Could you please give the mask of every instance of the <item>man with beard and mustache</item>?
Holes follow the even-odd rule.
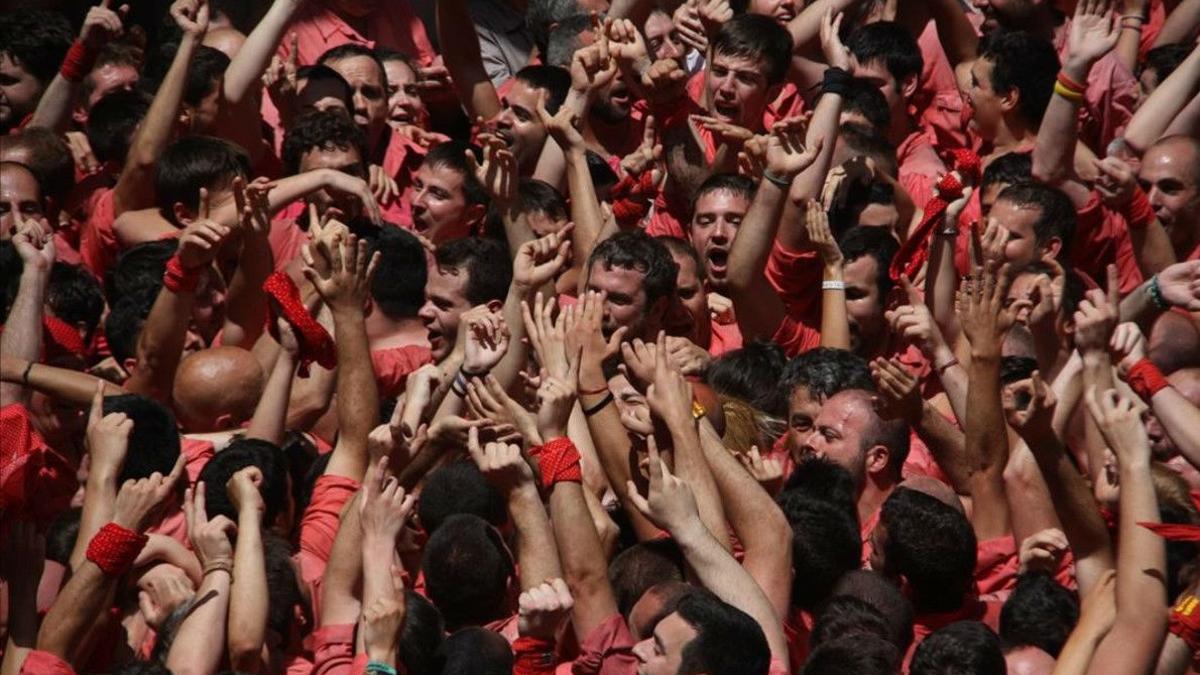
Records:
[[[606,339],[622,331],[622,340],[641,339],[648,342],[654,341],[659,332],[663,328],[676,293],[677,266],[664,243],[638,230],[617,233],[595,247],[588,262],[586,290],[605,294],[602,332]]]

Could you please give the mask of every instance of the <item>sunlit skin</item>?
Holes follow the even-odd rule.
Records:
[[[846,469],[860,488],[865,483],[866,473],[864,464],[865,454],[861,442],[862,431],[868,421],[868,413],[860,400],[834,395],[823,405],[813,424],[813,428],[803,446],[804,454],[829,459]]]
[[[27,168],[13,164],[0,165],[0,240],[7,241],[12,237],[16,227],[16,213],[24,219],[42,217],[44,211],[39,187],[36,178]]]
[[[601,330],[606,337],[610,336],[620,327],[628,328],[626,339],[641,338],[645,340],[653,340],[661,323],[667,300],[661,297],[653,306],[649,306],[646,293],[643,285],[645,274],[637,270],[620,267],[611,267],[597,261],[589,267],[587,290],[607,293]]]
[[[426,301],[417,314],[427,329],[430,346],[435,362],[439,362],[449,355],[455,343],[459,327],[460,315],[472,307],[466,297],[466,290],[470,275],[465,268],[443,268],[432,264],[429,269],[425,292]]]
[[[988,222],[995,221],[1009,231],[1009,239],[1004,250],[1005,260],[1015,266],[1020,267],[1036,260],[1056,257],[1063,243],[1056,237],[1051,238],[1040,246],[1036,243],[1035,224],[1041,216],[1041,209],[1037,206],[1019,205],[1007,199],[998,199],[989,211]]]
[[[690,227],[689,236],[692,245],[700,255],[708,285],[711,290],[722,292],[727,286],[727,267],[729,252],[738,229],[749,208],[750,201],[745,195],[722,189],[706,192],[697,199]]]
[[[473,225],[483,217],[485,208],[480,204],[468,204],[463,188],[463,175],[451,167],[441,164],[431,164],[427,162],[421,165],[414,176],[412,190],[412,221],[417,232],[431,239],[435,244],[468,235]]]
[[[492,120],[496,134],[502,138],[516,158],[521,175],[531,175],[539,157],[546,138],[547,132],[537,113],[538,100],[545,90],[532,87],[525,81],[517,79],[502,102],[502,111]]]
[[[42,83],[6,53],[0,53],[0,131],[5,131],[17,125],[29,114],[33,112],[47,83]]]
[[[224,27],[214,29],[210,27],[203,40],[203,45],[219,50],[231,59],[233,59],[246,41],[246,35],[231,27]]]
[[[133,89],[139,81],[139,73],[133,66],[120,64],[104,64],[92,70],[88,76],[91,80],[93,88],[86,102],[88,111],[104,96],[115,91],[125,91]]]
[[[1004,108],[1002,102],[1003,97],[993,89],[991,75],[994,65],[986,58],[975,59],[971,67],[970,87],[966,93],[966,102],[972,108],[970,126],[982,139],[989,141],[994,140],[1003,121]]]
[[[341,75],[352,88],[353,120],[367,134],[369,148],[377,149],[382,140],[388,121],[388,100],[385,73],[373,58],[366,56],[350,56],[326,64]]]
[[[427,110],[417,85],[417,75],[407,63],[394,59],[383,61],[388,81],[389,107],[389,121],[394,125],[410,124],[424,127],[427,117]]]
[[[778,94],[778,87],[769,85],[766,76],[766,60],[762,58],[754,59],[715,53],[710,64],[706,68],[705,81],[706,93],[711,115],[719,119],[753,131],[761,131],[763,114],[768,104]]]
[[[846,307],[851,339],[850,350],[860,353],[869,350],[877,351],[882,349],[887,335],[888,325],[884,316],[885,306],[885,299],[880,297],[880,291],[877,281],[879,265],[874,256],[862,256],[844,264],[843,275],[845,286]]]
[[[676,675],[679,671],[684,649],[698,634],[676,611],[661,620],[654,628],[652,635],[637,643],[633,648],[633,652],[638,660],[638,675]]]
[[[796,2],[792,0],[751,0],[748,6],[747,13],[756,14],[767,16],[773,18],[781,25],[785,25],[796,16],[797,12]]]
[[[1200,230],[1200,150],[1196,143],[1181,139],[1172,139],[1156,144],[1144,155],[1138,176],[1138,180],[1148,197],[1158,219],[1166,229],[1177,254],[1182,259],[1189,255],[1200,239],[1196,230]]]
[[[687,49],[681,41],[670,16],[663,11],[653,11],[647,19],[644,28],[645,38],[647,49],[653,60],[671,59],[680,60],[686,53]]]
[[[988,33],[1003,25],[1016,28],[1028,24],[1034,17],[1036,13],[1036,5],[1028,0],[974,0],[972,4],[983,14],[984,20],[980,28],[984,33]]]
[[[821,410],[823,399],[813,396],[807,387],[801,386],[795,388],[789,399],[788,408],[788,426],[785,435],[785,446],[793,460],[798,463],[804,458],[804,443],[813,430],[815,421]]]

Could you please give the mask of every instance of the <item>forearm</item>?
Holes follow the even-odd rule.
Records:
[[[956,0],[934,0],[929,3],[929,8],[935,22],[940,40],[950,64],[954,66],[975,60],[978,54],[979,36],[967,18],[962,8]]]
[[[939,412],[933,405],[926,401],[922,405],[921,418],[913,425],[920,439],[925,443],[938,465],[946,475],[952,487],[960,494],[969,494],[971,468],[966,460],[968,455],[965,449],[965,435]]]
[[[1087,625],[1085,620],[1081,619],[1063,647],[1055,664],[1052,675],[1086,675],[1088,669],[1096,650],[1107,631],[1102,631]]]
[[[293,387],[289,400],[285,425],[285,429],[294,429],[309,430],[325,414],[331,403],[336,385],[336,370],[327,370],[315,363],[310,366],[310,377],[293,380]]]
[[[1194,95],[1189,102],[1175,117],[1164,133],[1164,136],[1183,135],[1195,138],[1200,132],[1200,95]]]
[[[294,357],[286,350],[280,349],[268,380],[247,429],[246,437],[265,440],[276,445],[281,445],[285,434],[288,407],[296,365]]]
[[[676,475],[691,486],[697,505],[701,520],[717,542],[727,550],[732,550],[732,543],[728,537],[729,527],[722,504],[722,499],[702,448],[696,423],[689,415],[682,419],[668,421],[667,425],[670,431],[674,450],[674,465]]]
[[[70,569],[74,572],[78,572],[85,562],[86,550],[91,540],[105,524],[111,521],[114,514],[118,487],[118,467],[99,466],[94,463],[89,468],[80,520],[79,530],[69,560]]]
[[[816,143],[823,143],[812,164],[793,178],[788,193],[789,208],[795,207],[800,212],[796,218],[784,217],[780,223],[778,237],[779,243],[789,250],[797,251],[808,245],[807,228],[801,205],[820,196],[830,168],[839,132],[839,123],[842,106],[842,95],[824,92],[818,100],[806,134],[805,145],[809,147]]]
[[[436,20],[437,32],[445,64],[451,74],[454,87],[470,119],[481,117],[488,121],[502,110],[499,98],[483,66],[478,38],[466,4],[463,0],[447,0],[436,3]]]
[[[1041,124],[1038,129],[1037,137],[1032,156],[1033,177],[1041,182],[1056,184],[1074,175],[1074,159],[1077,137],[1078,105],[1061,95],[1056,94],[1051,97]],[[1060,72],[1076,83],[1086,83],[1092,63],[1068,57]]]
[[[204,675],[216,672],[224,652],[225,640],[225,619],[229,607],[232,578],[230,573],[218,570],[206,575],[195,596],[195,603],[188,616],[180,625],[166,658],[166,666],[173,673],[180,675]]]
[[[831,282],[834,287],[841,282],[842,288],[832,287],[826,288],[823,283],[821,296],[822,300],[821,312],[821,333],[820,346],[846,350],[850,350],[850,333],[845,298],[844,284],[841,263],[834,266],[826,265],[823,274],[823,282]]]
[[[587,165],[584,147],[565,149],[571,215],[576,227],[572,233],[572,251],[575,260],[587,260],[604,226],[604,217]]]
[[[32,128],[38,127],[49,129],[56,132],[62,132],[66,131],[71,120],[72,107],[79,91],[79,84],[68,81],[61,73],[55,76],[42,95],[27,127]]]
[[[1158,219],[1154,218],[1147,226],[1139,228],[1128,228],[1131,243],[1136,261],[1140,270],[1145,277],[1151,277],[1177,261],[1176,255],[1167,233]]]
[[[99,614],[107,608],[110,596],[115,586],[116,578],[107,576],[95,563],[85,560],[71,577],[47,613],[37,637],[37,650],[51,653],[68,662],[75,662],[76,652]]]
[[[531,482],[512,491],[508,498],[508,509],[516,532],[517,560],[520,571],[521,591],[527,591],[550,579],[562,577],[562,568],[555,547],[555,540],[549,519],[535,485]]]
[[[268,67],[284,33],[296,10],[301,4],[300,0],[275,0],[262,18],[248,36],[225,71],[223,88],[225,100],[232,104],[237,104],[261,87],[261,77]]]
[[[0,336],[0,352],[4,357],[19,358],[28,363],[40,361],[43,334],[42,319],[43,305],[50,270],[40,270],[29,264],[21,274],[18,291],[8,315],[3,332]],[[0,382],[0,405],[7,405],[14,402],[28,402],[29,390],[19,382]]]
[[[981,541],[1001,536],[1010,532],[1008,508],[1003,485],[1003,470],[1007,460],[1007,441],[1000,397],[999,354],[973,352],[969,372],[967,407],[971,413],[963,420],[966,454],[973,467],[970,482],[974,505],[972,521],[977,536]]]
[[[572,626],[578,641],[582,644],[592,630],[609,616],[617,612],[617,606],[607,575],[607,561],[596,529],[589,514],[581,484],[563,481],[554,485],[549,500],[550,510],[553,517],[551,521],[564,576],[575,602],[572,613]]]
[[[931,250],[927,264],[927,271],[925,289],[925,301],[945,342],[952,345],[958,337],[960,329],[955,310],[955,299],[958,283],[958,275],[954,260],[954,247],[956,235],[945,235],[935,232],[930,244]],[[957,223],[946,223],[957,228]]]
[[[379,417],[379,400],[362,309],[358,307],[333,308],[338,364],[337,386],[338,442],[325,473],[344,476],[361,481],[366,470],[367,458],[366,439]]]
[[[1197,29],[1200,24],[1200,0],[1183,0],[1168,15],[1154,43],[1155,47],[1170,44],[1182,43],[1186,44],[1195,37]]]
[[[364,544],[359,512],[362,495],[360,491],[343,508],[339,525],[322,580],[322,599],[319,625],[332,625],[354,623],[359,619],[361,603],[356,591],[363,568]],[[391,560],[389,556],[388,561],[389,567]]]
[[[1177,114],[1185,107],[1200,85],[1200,49],[1194,48],[1191,53],[1145,100],[1130,120],[1124,134],[1125,141],[1139,154],[1146,150],[1161,137]],[[1178,9],[1173,15],[1179,13]]]
[[[263,330],[268,314],[267,296],[261,287],[274,269],[273,253],[266,235],[246,232],[237,268],[230,281],[226,305],[227,309],[222,338],[222,345],[239,346],[248,349],[257,341]]]
[[[728,266],[728,280],[733,291],[750,290],[757,279],[762,276],[777,232],[786,194],[782,188],[766,180],[762,179],[730,250]]]
[[[1111,364],[1107,351],[1092,351],[1084,351],[1082,356],[1083,370],[1082,387],[1084,391],[1089,391],[1093,388],[1097,391],[1104,391],[1114,386]],[[1100,431],[1091,415],[1085,415],[1085,450],[1088,461],[1088,473],[1093,483],[1104,469],[1105,460],[1104,455],[1107,445]]]
[[[1124,64],[1130,73],[1138,73],[1140,43],[1142,35],[1143,23],[1138,22],[1135,27],[1131,21],[1128,28],[1123,22],[1117,44],[1113,49],[1113,53],[1117,60]],[[1144,12],[1138,12],[1137,16],[1143,16]]]
[[[3,381],[21,384],[23,375],[28,366],[28,387],[54,399],[58,403],[63,403],[78,407],[88,407],[96,391],[97,383],[102,382],[101,378],[78,371],[36,363],[29,367],[30,362],[20,359],[10,359],[6,356],[2,357],[6,363],[3,373]],[[104,380],[104,396],[114,396],[127,393],[124,388]]]
[[[260,516],[256,509],[248,508],[239,512],[229,605],[227,638],[230,663],[234,670],[253,672],[258,670],[265,638],[268,613],[267,579]]]
[[[177,293],[164,286],[160,291],[138,337],[136,352],[137,367],[125,385],[130,392],[145,395],[164,403],[171,402],[173,385],[177,368],[181,359],[194,300],[193,292],[185,291]]]
[[[377,599],[394,597],[396,591],[391,569],[395,556],[395,541],[390,541],[374,532],[364,532],[362,536],[362,579],[363,605],[368,606]]]
[[[806,6],[799,14],[789,21],[786,27],[792,39],[794,53],[800,54],[819,41],[822,17],[828,11],[835,15],[854,4],[854,0],[819,0]]]

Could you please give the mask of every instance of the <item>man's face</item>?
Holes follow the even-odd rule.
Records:
[[[673,59],[677,61],[681,61],[687,50],[679,38],[678,32],[675,28],[671,17],[662,11],[654,11],[646,21],[644,31],[647,48],[653,60]]]
[[[751,0],[748,6],[748,13],[761,15],[770,17],[774,19],[782,25],[787,24],[790,20],[796,16],[797,10],[793,0]]]
[[[313,148],[302,155],[299,167],[301,173],[318,169],[333,169],[365,180],[367,178],[362,158],[355,147],[341,148],[333,147]],[[317,205],[320,212],[332,206],[341,210],[347,219],[354,219],[361,214],[361,201],[355,196],[321,189],[309,195],[307,200]]]
[[[1167,231],[1177,253],[1181,258],[1189,253],[1184,247],[1195,244],[1200,236],[1196,233],[1200,226],[1200,177],[1195,172],[1196,161],[1195,150],[1181,142],[1169,142],[1154,146],[1144,155],[1138,178],[1159,220]]]
[[[676,611],[659,621],[654,628],[653,634],[635,645],[633,651],[639,662],[637,671],[639,675],[676,675],[679,671],[683,656],[683,650],[697,635],[696,630],[680,617]]]
[[[1010,183],[994,182],[982,188],[980,195],[980,199],[981,213],[985,218],[989,216],[993,207],[998,199],[999,195]]]
[[[607,292],[602,327],[602,332],[606,337],[610,336],[620,327],[628,327],[627,339],[639,338],[650,339],[654,338],[647,329],[652,327],[647,314],[649,309],[645,290],[643,285],[645,274],[637,270],[620,267],[611,267],[599,260],[590,266],[587,287],[588,291]]]
[[[0,169],[0,240],[8,241],[15,232],[17,221],[15,214],[19,214],[22,219],[41,218],[43,213],[40,189],[34,176],[27,170],[16,166],[8,165]]]
[[[728,256],[736,233],[749,207],[749,200],[744,196],[728,190],[712,190],[697,199],[689,234],[692,245],[701,256],[707,280],[712,289],[719,291],[726,287]]]
[[[86,102],[86,106],[89,111],[103,96],[116,91],[128,91],[133,89],[139,81],[139,73],[133,66],[117,64],[105,64],[93,70],[88,77],[92,78],[93,88],[91,93]]]
[[[472,307],[466,297],[466,290],[470,275],[465,268],[444,268],[431,264],[425,291],[426,300],[418,313],[426,328],[434,360],[441,361],[451,352],[456,341],[461,314]]]
[[[193,134],[206,134],[214,130],[217,125],[218,117],[221,112],[221,101],[223,97],[223,79],[219,78],[213,81],[211,90],[194,106],[186,106],[187,115],[190,119],[190,129]]]
[[[906,113],[907,103],[895,79],[887,68],[884,60],[878,59],[863,63],[855,59],[853,73],[854,77],[866,79],[882,93],[893,116]]]
[[[403,61],[389,60],[384,62],[387,77],[389,98],[389,121],[395,125],[414,125],[421,126],[427,115],[426,107],[418,89],[416,73]]]
[[[443,164],[432,165],[426,162],[419,167],[413,182],[412,217],[415,230],[436,243],[468,235],[470,228],[469,208],[463,188],[463,174]]]
[[[589,111],[600,120],[608,124],[617,124],[628,119],[633,103],[628,86],[625,81],[623,74],[618,70],[613,80],[598,92],[595,102]]]
[[[1026,272],[1016,276],[1010,285],[1005,301],[1006,308],[1017,302],[1024,301],[1032,302],[1041,296],[1037,289],[1039,280],[1046,275]],[[1016,321],[1029,326],[1033,310],[1033,305],[1021,306],[1016,315]],[[1037,315],[1036,319],[1045,318]]]
[[[698,345],[707,346],[711,340],[711,322],[708,315],[707,298],[699,272],[693,258],[688,255],[680,255],[672,252],[672,256],[678,267],[676,283],[679,300],[692,318],[693,328],[690,339]]]
[[[975,59],[971,69],[971,85],[967,92],[967,102],[972,112],[970,126],[984,140],[994,140],[1003,119],[1003,108],[1001,96],[993,87],[991,76],[994,64],[986,58]]]
[[[356,124],[364,130],[372,147],[380,140],[388,119],[388,100],[384,73],[375,60],[367,56],[351,56],[327,64],[341,75],[350,86],[353,92],[353,118]]]
[[[344,90],[332,81],[321,79],[315,80],[306,80],[300,83],[297,105],[300,111],[305,112],[316,110],[324,112],[333,111],[340,111],[353,119],[353,114],[343,99]]]
[[[544,90],[531,87],[527,82],[517,79],[502,103],[503,107],[501,113],[494,119],[495,131],[506,143],[516,159],[522,175],[530,175],[540,155],[547,133],[537,113],[537,104]]]
[[[38,100],[45,86],[7,53],[0,53],[0,130],[6,130],[14,127],[36,108]]]
[[[835,395],[826,402],[814,422],[814,429],[809,435],[803,448],[804,454],[827,458],[848,470],[859,487],[864,485],[866,472],[864,451],[861,440],[863,430],[867,421],[862,402],[852,397]]]
[[[1004,250],[1005,260],[1015,266],[1020,267],[1036,260],[1043,254],[1041,247],[1037,246],[1034,226],[1041,214],[1040,207],[1018,205],[1007,199],[999,199],[993,206],[988,217],[989,221],[995,220],[1011,234]]]
[[[858,352],[865,348],[869,349],[879,346],[887,330],[887,322],[884,316],[884,300],[881,296],[877,281],[879,269],[878,261],[872,256],[864,255],[844,265],[843,273],[845,286],[846,307],[848,316],[852,351]]]
[[[761,130],[763,113],[771,98],[771,90],[765,74],[766,64],[763,58],[754,59],[715,53],[706,70],[706,87],[712,115],[721,120],[755,131]]]
[[[821,398],[812,395],[807,387],[799,386],[793,391],[789,400],[788,423],[785,440],[785,444],[789,453],[795,462],[799,462],[803,456],[805,443],[815,427],[815,421],[820,413],[823,402]]]

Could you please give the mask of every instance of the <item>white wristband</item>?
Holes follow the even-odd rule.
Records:
[[[840,290],[844,291],[846,287],[844,280],[824,280],[822,283],[822,290]]]

